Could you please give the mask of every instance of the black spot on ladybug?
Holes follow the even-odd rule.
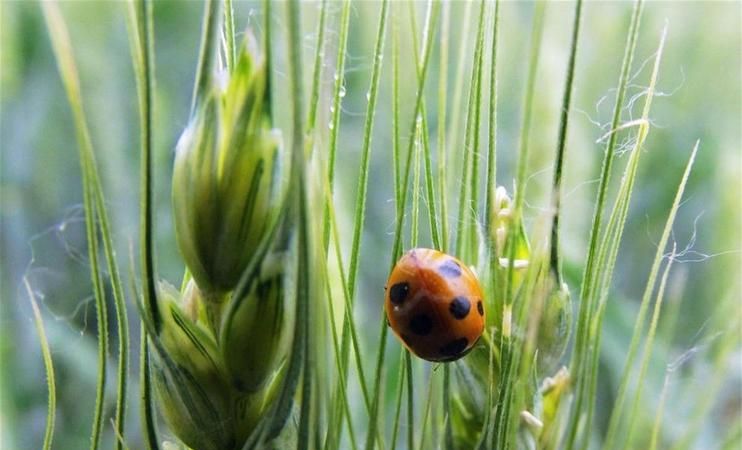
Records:
[[[480,316],[484,316],[484,310],[483,305],[481,300],[478,300],[477,305],[477,309],[480,315]]]
[[[449,305],[449,311],[456,319],[461,320],[465,318],[468,314],[470,310],[471,305],[467,298],[459,296],[454,298]]]
[[[405,299],[409,291],[409,283],[405,282],[401,282],[394,285],[390,288],[389,293],[390,299],[393,304],[398,305],[402,303]]]
[[[430,334],[432,330],[433,326],[432,320],[428,315],[424,314],[418,314],[413,316],[409,323],[409,329],[414,333],[418,335],[423,336]]]
[[[439,272],[444,276],[448,278],[453,278],[460,277],[462,273],[461,268],[458,263],[450,259],[445,262],[439,267]]]
[[[468,344],[467,338],[463,337],[458,339],[454,339],[439,349],[441,355],[445,357],[453,357],[458,356],[461,352],[465,350]]]

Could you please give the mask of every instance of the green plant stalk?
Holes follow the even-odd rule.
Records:
[[[530,127],[532,116],[533,102],[537,69],[543,30],[543,20],[546,6],[545,2],[537,2],[535,7],[532,25],[531,44],[527,78],[524,99],[524,104],[519,141],[518,159],[517,163],[513,213],[513,222],[507,237],[507,245],[509,262],[506,283],[506,301],[511,304],[514,296],[512,282],[514,271],[515,247],[515,230],[519,229],[524,202],[526,174],[528,162],[530,135]]]
[[[468,205],[468,209],[470,213],[466,222],[468,225],[468,242],[469,246],[468,251],[470,257],[467,261],[471,264],[477,264],[478,248],[478,237],[476,220],[472,213],[479,210],[479,155],[480,133],[481,110],[482,90],[482,83],[484,52],[485,8],[486,2],[481,0],[480,4],[479,21],[476,46],[478,50],[475,63],[475,67],[473,71],[476,75],[476,85],[474,105],[473,125],[471,128],[471,147],[469,150],[471,157],[470,195]]]
[[[381,69],[381,64],[385,40],[388,6],[388,0],[383,0],[377,32],[377,37],[374,49],[374,63],[373,63],[366,116],[364,124],[364,133],[359,172],[359,178],[355,205],[353,238],[351,248],[351,257],[349,269],[349,288],[352,298],[355,294],[362,230],[365,218],[366,201],[368,184],[368,176],[372,135]]]
[[[423,148],[425,168],[426,192],[427,195],[429,223],[434,248],[441,249],[441,237],[438,228],[438,222],[439,218],[437,217],[435,191],[433,183],[431,155],[429,140],[429,132],[427,124],[427,116],[424,98],[419,119],[421,128],[420,133],[421,137],[420,142]],[[417,26],[416,17],[414,9],[414,3],[408,3],[410,6],[410,14],[413,49],[416,71],[419,79],[421,70],[418,53]],[[417,246],[417,239],[413,239],[413,247]],[[417,231],[417,227],[413,226],[413,230]],[[425,34],[429,31],[425,29]]]
[[[410,236],[410,247],[415,249],[418,245],[419,229],[419,210],[420,188],[420,164],[422,121],[417,121],[414,151],[412,198],[411,217]],[[412,363],[408,350],[405,357],[405,364],[409,375],[407,389],[407,402],[408,424],[414,424],[414,389]],[[414,449],[414,426],[408,426],[408,448]],[[411,17],[414,17],[414,11],[410,10]],[[425,433],[421,433],[421,446],[424,434]],[[423,430],[425,427],[425,422],[423,422]],[[415,32],[413,27],[413,33]]]
[[[550,248],[550,268],[558,286],[562,285],[562,272],[559,245],[559,229],[560,209],[562,192],[561,184],[568,130],[569,115],[574,81],[574,75],[581,20],[582,0],[576,0],[568,65],[561,110],[552,186],[552,218]]]
[[[337,329],[334,318],[335,314],[332,298],[329,277],[326,280],[326,292],[331,328],[336,366],[339,377],[347,377],[340,359],[340,347]],[[345,416],[347,421],[351,446],[355,450],[357,446],[353,425],[350,406],[349,407],[347,392],[344,383],[337,383],[340,387],[340,395],[342,412],[334,413],[341,417]],[[333,440],[334,437],[336,440],[339,433],[333,433],[332,430],[328,430],[324,448],[339,448],[339,442]],[[342,426],[342,419],[339,419],[339,425],[336,421],[334,426]]]
[[[303,87],[301,75],[301,51],[298,24],[299,6],[294,0],[287,4],[287,12],[289,27],[288,48],[292,103],[292,132],[291,167],[289,175],[290,182],[287,195],[287,219],[296,227],[297,257],[298,271],[296,279],[296,321],[291,349],[291,355],[281,391],[276,399],[271,420],[266,432],[258,443],[257,447],[266,440],[270,440],[278,436],[284,428],[293,408],[294,400],[300,377],[302,379],[302,393],[297,443],[299,447],[309,445],[309,404],[311,400],[311,369],[304,359],[311,359],[311,355],[306,355],[308,338],[307,321],[300,318],[307,318],[310,299],[307,272],[309,265],[309,238],[306,191],[305,158],[303,118]],[[266,40],[266,56],[269,52],[271,40]],[[264,14],[269,17],[269,11],[265,9]],[[269,1],[263,7],[270,8]]]
[[[124,294],[120,274],[113,247],[107,213],[100,183],[94,161],[89,161],[95,183],[94,188],[98,221],[106,259],[110,275],[114,301],[114,312],[116,316],[118,335],[118,360],[117,391],[115,415],[116,433],[120,436],[124,436],[127,400],[127,388],[129,361],[129,347],[130,341],[128,320]],[[123,442],[117,438],[116,443],[117,450],[123,450]]]
[[[331,112],[329,140],[329,151],[327,163],[327,181],[329,193],[325,202],[323,214],[323,248],[328,249],[330,234],[330,212],[332,208],[335,164],[337,149],[337,139],[340,125],[342,93],[344,81],[344,71],[349,23],[350,0],[346,0],[343,4],[341,15],[338,43],[337,64],[334,80],[334,85]],[[338,425],[329,430],[332,435],[328,440],[337,442],[342,431],[340,412],[341,408],[340,399],[336,396],[333,402],[334,417],[332,422]],[[343,355],[349,355],[348,333],[349,329],[348,324],[344,322],[341,341]],[[347,364],[348,356],[343,356],[341,360],[343,369],[343,380],[347,378]],[[342,263],[339,263],[341,272],[343,271]],[[321,52],[318,47],[317,53]]]
[[[611,280],[622,232],[628,212],[628,207],[641,153],[642,147],[648,132],[649,111],[654,92],[667,31],[665,27],[662,35],[656,57],[644,107],[636,145],[632,152],[628,165],[627,174],[622,183],[617,202],[623,198],[620,210],[620,218],[616,224],[616,231],[614,236],[607,234],[604,240],[610,248],[609,251],[608,267],[603,276],[603,283],[600,288],[603,297],[599,306],[597,320],[601,324],[604,307]],[[634,361],[644,325],[647,311],[661,261],[655,258],[646,290],[640,307],[628,352],[618,396],[609,423],[606,439],[606,446],[612,446],[616,435],[618,423],[622,413],[630,371]],[[671,228],[671,224],[667,224],[663,234],[664,242],[658,252],[664,251]],[[615,214],[611,215],[608,230],[613,225]],[[604,258],[599,254],[599,267],[603,266]],[[591,390],[596,382],[591,377],[589,381]],[[600,328],[597,328],[598,344],[600,341]],[[593,356],[594,364],[597,365],[597,356]],[[674,219],[674,213],[671,212],[670,221]],[[597,353],[600,349],[596,346],[593,351]],[[598,372],[596,367],[593,372]]]
[[[398,208],[401,202],[401,196],[400,187],[401,183],[400,174],[400,153],[401,143],[399,119],[400,111],[399,99],[400,95],[399,86],[399,56],[400,52],[399,45],[399,24],[401,11],[394,14],[395,10],[393,9],[392,20],[392,102],[392,154],[395,207]]]
[[[340,274],[344,300],[345,312],[344,319],[348,325],[353,350],[356,355],[357,371],[362,372],[363,368],[359,357],[362,353],[358,344],[359,340],[352,316],[351,300],[345,275],[339,236],[334,209],[332,208],[332,204],[330,201],[330,214],[335,254]],[[365,376],[359,375],[359,381],[366,411],[370,412],[370,402],[367,385],[365,383]],[[342,360],[340,361],[347,378],[347,367],[342,365]],[[346,359],[345,364],[348,364]]]
[[[392,33],[392,129],[393,136],[392,143],[392,156],[394,180],[394,191],[396,214],[400,215],[401,198],[400,161],[400,135],[399,116],[400,112],[399,99],[400,95],[399,90],[399,24],[401,12],[393,14]],[[402,401],[402,397],[406,381],[407,393],[407,416],[408,424],[414,423],[414,396],[413,387],[414,383],[411,371],[412,363],[409,353],[406,348],[400,347],[400,366],[402,371],[397,387],[397,395],[391,442],[391,450],[396,449]],[[407,436],[407,448],[414,448],[414,433],[408,429]]]
[[[449,125],[451,130],[448,136],[449,140],[447,145],[448,149],[456,149],[459,145],[459,137],[461,117],[461,105],[464,89],[466,61],[467,51],[470,33],[467,27],[470,23],[471,13],[475,2],[466,2],[462,24],[462,33],[458,50],[458,59],[456,63],[457,70],[455,75],[454,84],[454,92],[452,100],[453,107],[453,114]],[[454,171],[447,171],[448,177],[452,176]],[[446,152],[449,158],[452,154],[450,150]],[[452,185],[451,180],[445,182],[450,186]]]
[[[422,425],[420,433],[419,450],[423,450],[430,447],[425,447],[426,437],[430,433],[427,433],[427,425],[430,414],[432,400],[434,396],[432,395],[434,374],[431,372],[428,383],[428,387],[427,392],[425,406],[423,410]],[[412,425],[410,428],[413,429]]]
[[[334,80],[333,97],[331,109],[331,122],[328,147],[329,151],[328,159],[327,163],[329,184],[331,194],[334,193],[334,176],[337,147],[337,140],[339,131],[341,112],[342,92],[345,79],[344,71],[346,54],[351,0],[344,0],[341,15],[341,19],[338,42],[337,65]],[[328,207],[326,205],[323,218],[323,243],[326,248],[329,241],[329,228]],[[333,200],[331,196],[329,201]]]
[[[656,450],[658,441],[660,428],[663,420],[664,410],[668,392],[670,377],[670,372],[667,372],[663,383],[663,387],[660,396],[659,403],[652,429],[650,440],[649,450]]]
[[[147,340],[146,328],[142,322],[140,337],[141,342],[140,353],[140,374],[139,378],[141,390],[140,391],[140,402],[141,406],[140,410],[145,448],[152,450],[158,449],[158,440],[156,428],[155,414],[152,403],[152,393],[149,354],[149,348]]]
[[[441,227],[441,251],[448,252],[448,235],[449,231],[447,214],[448,210],[448,187],[446,177],[446,161],[447,157],[446,136],[446,112],[448,65],[448,45],[450,37],[450,2],[443,3],[442,18],[439,46],[439,70],[437,130],[437,176],[438,180]],[[395,102],[398,97],[395,93]]]
[[[475,100],[476,82],[475,72],[473,69],[469,93],[466,122],[465,141],[462,149],[464,158],[461,169],[459,196],[458,200],[457,227],[453,246],[455,255],[460,258],[463,257],[462,252],[465,246],[464,241],[466,234],[465,219],[466,221],[466,206],[468,190],[470,186],[469,178],[470,172],[470,141],[472,124],[473,104]],[[477,48],[476,46],[474,60],[478,59]]]
[[[308,324],[311,323],[309,303],[311,299],[308,272],[310,257],[306,190],[303,109],[304,102],[301,49],[300,5],[298,1],[290,1],[287,6],[289,71],[292,96],[292,155],[291,178],[293,185],[291,189],[291,207],[297,230],[298,267],[297,284],[297,324],[306,323],[297,326],[296,334],[302,336],[295,350],[303,351],[303,358],[301,401],[297,443],[297,450],[308,449],[313,424],[311,404],[312,400],[312,374],[314,358],[311,335],[308,331]],[[293,359],[300,359],[293,355]]]
[[[525,90],[519,146],[512,226],[508,233],[505,247],[507,251],[509,261],[506,280],[504,309],[512,311],[512,307],[514,300],[513,284],[515,251],[515,230],[519,229],[524,200],[524,191],[526,168],[528,160],[529,136],[536,76],[543,28],[543,19],[546,6],[544,2],[538,2],[535,6],[532,22],[531,44],[527,77]],[[516,373],[516,362],[520,356],[519,349],[515,346],[513,337],[509,335],[503,335],[501,354],[503,358],[503,369],[504,377],[500,382],[501,387],[498,397],[493,438],[497,448],[507,448],[510,432],[512,399],[515,381],[511,379]],[[503,320],[511,320],[512,313],[503,312]],[[507,324],[503,329],[510,329],[511,324]]]
[[[234,24],[234,17],[233,0],[224,0],[224,34],[226,63],[227,69],[231,74],[234,67],[236,58],[235,31]]]
[[[372,135],[381,69],[381,63],[385,39],[388,7],[388,0],[383,0],[377,31],[377,37],[374,49],[374,63],[373,63],[364,131],[361,161],[359,171],[359,179],[357,187],[356,205],[354,216],[354,228],[351,249],[351,256],[348,275],[348,285],[351,301],[354,299],[362,230],[365,217],[369,164]],[[375,429],[369,429],[369,436],[375,436]],[[367,437],[367,442],[374,439]],[[362,376],[362,370],[358,376]],[[356,353],[357,358],[361,356]],[[346,379],[340,381],[345,383]]]
[[[407,436],[407,448],[414,449],[414,426],[413,428],[415,411],[414,404],[414,374],[411,354],[407,349],[403,348],[402,350],[404,354],[404,370],[407,387],[406,391],[407,395],[407,419],[408,423]]]
[[[154,39],[152,3],[145,0],[129,1],[129,35],[138,96],[140,131],[140,250],[141,275],[144,285],[141,303],[143,305],[140,358],[140,388],[141,418],[145,444],[150,450],[159,448],[155,415],[152,404],[149,352],[146,328],[158,333],[160,326],[159,310],[157,304],[156,278],[153,253],[152,220],[152,151],[154,144],[153,130],[154,118],[153,108],[154,76]],[[132,291],[138,304],[140,299],[134,280],[134,263],[132,259],[130,266],[133,287]]]
[[[494,298],[488,302],[488,306],[498,309],[502,308],[502,297],[496,294],[499,284],[498,280],[499,256],[495,243],[492,239],[490,230],[492,226],[490,219],[491,212],[494,208],[495,195],[493,191],[496,187],[497,137],[497,91],[498,87],[497,68],[500,0],[495,0],[493,16],[493,22],[490,69],[490,88],[488,132],[488,148],[487,167],[485,187],[485,212],[484,219],[485,223],[484,232],[489,254],[488,266],[490,278],[490,292]],[[495,409],[494,394],[495,387],[492,349],[490,353],[489,376],[492,381],[488,383],[487,405],[485,417],[486,430],[485,430],[483,442],[491,431],[490,427],[493,422],[490,418],[490,414]]]
[[[699,143],[697,142],[693,149],[683,177],[679,186],[656,252],[635,324],[620,384],[615,406],[612,412],[606,439],[606,446],[613,445],[616,433],[626,399],[630,374],[642,335],[646,315],[659,271],[665,249],[668,242],[676,214],[680,204],[686,183],[695,160]],[[634,403],[632,410],[636,408],[636,404],[641,394],[641,385],[651,352],[662,297],[658,293],[653,317],[648,335],[645,341],[644,351]],[[668,271],[671,264],[668,262]],[[661,47],[658,54],[662,52]]]
[[[584,399],[583,386],[586,375],[586,352],[588,344],[589,322],[592,312],[592,307],[588,295],[594,283],[594,268],[603,213],[615,154],[616,136],[614,132],[609,138],[604,155],[601,172],[596,204],[593,214],[586,265],[583,273],[580,297],[580,303],[573,355],[570,366],[576,382],[575,389],[575,400],[571,410],[567,435],[566,447],[570,449],[574,446]],[[621,112],[638,37],[642,8],[642,0],[636,0],[630,23],[618,84],[616,100],[610,129],[616,129],[620,121]]]
[[[413,119],[411,126],[401,192],[401,204],[397,211],[395,230],[390,265],[390,271],[394,266],[401,252],[402,233],[401,232],[404,221],[403,213],[407,198],[407,187],[409,180],[411,161],[413,150],[416,123],[414,119],[420,114],[430,54],[434,26],[438,18],[440,7],[439,2],[433,1],[426,18],[426,29],[432,30],[426,37],[426,41],[423,50],[423,68],[416,97]],[[380,322],[380,328],[377,357],[376,362],[373,401],[369,417],[369,430],[365,447],[368,450],[372,450],[378,423],[378,415],[381,381],[384,363],[387,331],[386,321],[383,317]]]
[[[306,133],[308,138],[314,130],[316,121],[319,98],[320,84],[322,72],[322,63],[324,59],[324,44],[326,24],[327,6],[328,0],[322,0],[320,11],[320,15],[317,32],[317,45],[314,62],[312,81],[312,88],[310,96],[310,100],[306,125]]]
[[[396,407],[395,408],[390,450],[394,450],[396,449],[399,426],[399,420],[401,412],[402,400],[402,394],[404,390],[406,380],[410,378],[407,369],[406,361],[408,353],[405,348],[401,347],[400,350],[400,356],[399,367],[401,367],[401,373],[398,379],[397,388],[397,397],[395,403]],[[409,441],[408,443],[408,449],[409,447]]]
[[[73,115],[78,143],[79,157],[81,168],[86,231],[90,264],[90,274],[94,292],[96,308],[96,317],[98,329],[98,369],[96,391],[96,398],[91,436],[91,449],[97,449],[100,441],[107,369],[106,361],[108,349],[108,328],[105,295],[98,255],[98,238],[95,227],[95,217],[96,213],[89,161],[92,151],[92,144],[85,121],[85,117],[81,100],[80,87],[68,32],[57,3],[46,2],[41,4],[59,70]]]
[[[499,24],[499,20],[500,0],[495,0],[494,4],[492,37],[491,48],[490,77],[489,82],[490,88],[490,92],[488,116],[488,150],[486,174],[484,197],[485,212],[484,217],[486,236],[489,236],[490,222],[490,214],[494,207],[494,197],[491,192],[496,186],[496,172],[497,127],[497,55]],[[495,252],[495,248],[492,242],[488,242],[491,257]],[[496,267],[491,258],[490,263],[490,267]],[[492,274],[497,273],[493,269]],[[498,262],[494,259],[494,263]]]
[[[337,150],[337,139],[339,131],[341,112],[341,103],[344,81],[344,71],[350,11],[350,0],[343,2],[338,44],[337,65],[334,80],[334,87],[331,111],[331,121],[329,141],[329,152],[327,164],[329,194],[326,200],[323,215],[323,245],[326,249],[329,244],[330,230],[330,211],[332,207],[335,163]],[[350,333],[355,347],[357,347],[353,323],[344,319],[341,343],[341,361],[344,375],[341,381],[345,385],[347,378],[347,368],[349,353],[348,334]],[[336,443],[338,441],[342,429],[340,425],[330,430]],[[363,371],[357,356],[356,361],[359,365],[358,371],[364,393],[366,393]],[[340,411],[339,399],[336,397],[334,403],[334,411]],[[339,415],[335,413],[334,423],[341,424]],[[346,294],[346,310],[352,301]],[[341,273],[344,267],[339,259],[339,266]],[[349,313],[347,310],[346,314],[352,314],[352,307]]]
[[[663,300],[668,277],[676,254],[676,245],[674,242],[672,251],[670,255],[661,279],[659,289],[655,301],[655,305],[649,331],[645,340],[644,351],[638,377],[638,382],[631,409],[631,414],[629,417],[629,423],[624,448],[628,448],[632,443],[635,431],[636,419],[639,414],[639,404],[642,398],[643,384],[652,350],[656,329]]]
[[[146,0],[137,0],[129,3],[130,43],[138,96],[140,131],[140,218],[139,222],[140,234],[140,254],[141,276],[144,284],[142,292],[143,318],[152,333],[158,333],[161,321],[157,305],[156,278],[153,251],[153,225],[152,202],[153,191],[152,182],[152,150],[154,145],[153,128],[154,54],[152,4]]]
[[[368,177],[372,135],[381,69],[381,64],[385,39],[388,7],[388,1],[384,0],[382,6],[377,29],[377,37],[374,49],[374,57],[364,129],[364,134],[354,217],[354,227],[348,273],[348,289],[350,296],[350,307],[349,315],[344,317],[343,325],[342,348],[342,361],[345,368],[347,364],[349,350],[348,341],[349,327],[348,320],[352,320],[352,306],[354,302],[356,281],[363,225],[365,217]],[[332,181],[334,174],[334,149],[337,133],[334,139],[331,136],[330,177],[330,185],[332,190]],[[336,98],[339,99],[343,81],[342,77],[336,77]],[[348,12],[344,11],[343,16],[345,34],[343,42],[347,41]],[[339,101],[337,107],[333,112],[333,124],[340,119]],[[366,386],[362,368],[358,373],[362,386]],[[356,352],[357,365],[361,368],[360,354]],[[339,381],[347,384],[347,376]],[[332,132],[338,133],[334,124]]]
[[[269,0],[263,0],[263,18],[265,63],[266,82],[264,92],[265,97],[264,100],[265,106],[271,123],[275,123],[273,114],[274,112],[272,100],[272,81],[273,53],[271,44],[272,42],[272,26],[271,22],[272,16],[272,2]]]
[[[340,398],[336,397],[333,403],[335,409],[332,411],[331,426],[327,433],[325,448],[338,448],[342,424],[342,416],[344,411],[348,421],[351,444],[355,449],[356,443],[351,414],[346,398],[341,397],[347,395],[347,389],[344,383],[339,383],[341,387]],[[344,312],[346,316],[350,310],[348,306],[350,301],[342,256],[335,215],[329,187],[329,181],[325,180],[325,189],[326,204],[329,209],[330,228],[332,235],[334,246],[333,246],[337,264],[339,270],[344,302]],[[338,369],[339,379],[347,378],[347,367],[343,364],[341,354],[341,347],[337,340],[337,335],[334,307],[331,296],[330,281],[328,276],[327,281],[327,291],[331,322],[331,328]],[[354,351],[358,351],[357,340],[354,323],[350,318],[346,318],[351,329],[351,341],[354,345]],[[368,407],[369,401],[365,396],[364,399]],[[367,392],[364,385],[361,392]],[[328,256],[324,256],[326,261]]]
[[[55,374],[48,340],[45,331],[42,317],[35,298],[36,297],[26,277],[23,277],[23,283],[33,309],[34,321],[42,352],[47,382],[48,397],[46,426],[44,434],[43,449],[50,450],[52,446],[55,423],[56,401],[56,391]]]
[[[219,32],[220,0],[205,0],[199,56],[197,66],[197,71],[194,84],[191,107],[191,116],[195,113],[197,105],[201,103],[210,87],[215,57],[214,53],[217,46],[213,45],[216,41]]]

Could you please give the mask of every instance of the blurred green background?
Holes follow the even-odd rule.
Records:
[[[660,336],[646,390],[651,402],[659,396],[668,363],[682,361],[671,374],[665,445],[682,435],[700,404],[710,396],[713,405],[692,448],[712,448],[720,432],[739,425],[742,396],[742,355],[738,336],[730,353],[716,347],[722,336],[740,333],[742,222],[742,5],[738,2],[669,2],[646,3],[629,95],[638,99],[624,110],[623,120],[639,117],[654,55],[664,25],[669,31],[652,112],[653,126],[645,148],[606,318],[597,426],[603,427],[616,388],[636,310],[667,213],[694,143],[700,139],[700,149],[673,232],[682,253],[671,274],[665,327],[676,316],[678,333]],[[27,277],[39,297],[56,366],[58,391],[56,449],[74,449],[87,447],[95,393],[96,330],[85,244],[80,179],[74,128],[38,3],[14,1],[0,3],[0,241],[0,444],[4,449],[40,448],[46,416],[46,392],[42,359],[22,278]],[[60,6],[70,29],[90,127],[113,223],[119,258],[123,264],[137,240],[138,132],[136,96],[123,3],[110,1],[68,2]],[[585,4],[566,157],[562,234],[566,273],[575,298],[581,276],[603,146],[597,143],[610,119],[631,6],[627,1]],[[157,267],[162,277],[177,283],[184,270],[174,240],[169,189],[174,144],[186,124],[197,55],[202,3],[159,1],[155,5],[156,61],[156,137],[155,178]],[[391,41],[388,37],[373,143],[368,209],[361,254],[357,312],[368,349],[375,341],[394,222],[391,162]],[[555,146],[573,6],[569,1],[548,4],[537,82],[529,172],[527,220],[532,221],[545,207]],[[336,206],[345,248],[349,249],[365,106],[379,3],[364,0],[353,5],[338,159]],[[533,4],[508,2],[502,5],[499,75],[498,181],[511,190],[520,121]],[[464,23],[465,2],[452,3],[448,104],[450,121],[453,106],[453,83],[457,71],[459,42],[469,32],[469,47],[464,63],[470,67],[475,15]],[[320,123],[328,123],[340,4],[331,1],[328,41],[322,87]],[[289,101],[280,91],[286,85],[283,6],[274,9],[277,37],[276,106],[285,130]],[[402,13],[403,117],[410,118],[414,84],[408,16]],[[304,3],[305,75],[310,75],[319,3]],[[132,448],[140,447],[135,378],[138,357],[132,356],[128,441]],[[237,29],[260,31],[262,13],[256,3],[236,1]],[[438,66],[435,46],[428,91],[431,143],[435,143]],[[114,397],[116,339],[111,342],[109,401]],[[105,443],[112,442],[113,401],[106,407]],[[455,160],[450,169],[452,194],[458,191]],[[136,312],[131,304],[130,315],[136,340]],[[656,404],[650,403],[642,414],[653,417]],[[718,390],[709,392],[716,375],[721,379]],[[456,211],[452,202],[449,214],[453,224]],[[326,143],[326,129],[317,144]],[[416,3],[419,14],[426,4]]]

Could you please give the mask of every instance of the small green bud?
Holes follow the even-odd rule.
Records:
[[[494,198],[493,207],[490,212],[490,221],[489,230],[490,238],[495,245],[495,249],[499,257],[499,265],[504,268],[509,267],[509,258],[508,249],[506,248],[508,235],[511,231],[513,224],[514,215],[512,200],[508,195],[506,189],[502,186],[498,186],[493,194]],[[515,233],[510,239],[514,239],[515,251],[514,268],[517,270],[523,269],[527,267],[530,254],[530,249],[522,218],[518,222],[519,226]]]
[[[291,331],[293,327],[294,311],[293,302],[294,294],[290,292],[292,276],[287,266],[295,259],[284,253],[269,253],[264,260],[250,290],[244,298],[232,298],[232,309],[228,315],[223,330],[221,343],[226,368],[234,386],[239,390],[245,392],[255,392],[261,389],[277,370],[289,349]]]
[[[202,295],[192,280],[181,295],[173,286],[163,282],[159,284],[158,302],[163,321],[161,331],[157,337],[153,337],[152,367],[153,385],[159,409],[172,431],[180,440],[191,448],[209,450],[228,450],[240,448],[255,427],[268,398],[272,397],[272,390],[268,389],[254,394],[246,394],[235,389],[227,372],[213,336],[202,320],[203,300]]]
[[[191,273],[208,300],[219,298],[234,288],[261,242],[269,233],[269,226],[282,207],[282,185],[280,181],[281,140],[279,135],[271,126],[266,99],[267,73],[265,63],[255,50],[250,50],[244,45],[234,70],[221,87],[215,85],[197,108],[193,118],[177,143],[172,190],[176,235],[179,248]]]

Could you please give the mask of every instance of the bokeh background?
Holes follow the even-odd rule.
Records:
[[[624,110],[624,121],[640,115],[653,57],[665,24],[669,30],[651,117],[654,124],[646,145],[619,257],[605,324],[598,404],[598,427],[604,426],[623,362],[635,315],[664,222],[692,146],[700,139],[700,149],[672,235],[682,253],[671,274],[667,308],[649,378],[646,418],[653,416],[668,364],[672,364],[666,431],[668,444],[681,435],[703,401],[713,402],[694,448],[713,448],[720,434],[739,427],[742,398],[742,351],[738,343],[729,354],[716,347],[730,333],[740,334],[742,222],[742,5],[738,2],[647,2],[629,92],[637,100]],[[26,277],[39,297],[57,373],[56,449],[76,449],[88,446],[95,391],[96,328],[87,260],[75,132],[38,3],[6,0],[0,6],[0,448],[40,449],[46,417],[46,388],[40,350],[22,280]],[[137,243],[138,149],[137,103],[123,1],[64,1],[61,7],[70,29],[93,140],[114,225],[114,236],[123,268],[131,247]],[[562,237],[568,281],[574,292],[581,276],[603,146],[595,143],[608,129],[631,7],[627,1],[585,4],[566,157]],[[169,188],[174,144],[186,124],[197,55],[202,6],[200,2],[160,1],[155,3],[156,63],[156,132],[155,181],[157,265],[161,276],[176,283],[184,271],[172,231]],[[361,253],[357,314],[367,348],[374,345],[394,223],[393,186],[391,180],[391,41],[388,37],[373,143],[367,217]],[[529,223],[543,211],[550,182],[573,8],[570,2],[548,4],[531,133],[527,219]],[[365,106],[379,3],[361,0],[353,5],[339,146],[336,205],[345,247],[349,249]],[[498,181],[511,190],[519,130],[533,3],[505,2],[502,6],[499,75]],[[459,42],[469,34],[469,51],[462,64],[470,66],[476,16],[464,22],[465,2],[452,3],[448,106],[454,107],[452,87],[459,64]],[[340,4],[332,0],[319,123],[328,123]],[[305,74],[310,74],[319,4],[304,3]],[[414,85],[408,16],[402,15],[403,91],[412,100]],[[260,33],[262,14],[256,3],[236,1],[237,27]],[[137,357],[132,355],[128,440],[132,449],[140,447],[135,387]],[[278,90],[285,84],[283,7],[275,8]],[[437,83],[441,73],[435,58],[428,86],[431,143],[439,125],[435,112]],[[110,399],[114,397],[116,338],[111,342]],[[287,118],[288,99],[280,92],[275,96],[280,117]],[[110,422],[105,420],[105,443],[114,439]],[[402,117],[410,117],[411,101],[402,101]],[[136,312],[130,303],[130,317],[136,342]],[[732,314],[718,305],[736,301]],[[661,334],[676,320],[675,334]],[[452,193],[458,191],[457,176],[451,176]],[[720,378],[716,391],[707,383]],[[448,173],[456,174],[456,157]],[[105,410],[113,415],[112,400]],[[456,221],[453,203],[450,222]]]

